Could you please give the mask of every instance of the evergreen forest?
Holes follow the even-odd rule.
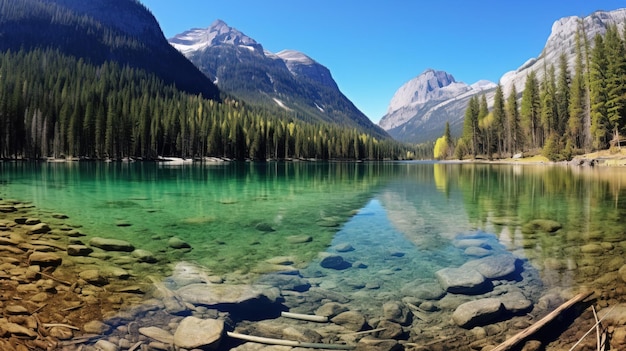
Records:
[[[160,79],[154,74],[139,69],[109,61],[95,65],[53,49],[35,49],[28,51],[6,51],[0,55],[0,157],[16,159],[69,158],[108,159],[134,158],[155,159],[161,155],[187,158],[214,157],[261,160],[294,158],[337,159],[368,159],[375,160],[412,158],[428,152],[428,147],[416,148],[398,143],[389,138],[379,139],[354,128],[350,129],[327,123],[307,123],[284,111],[276,111],[247,107],[244,103],[226,98],[221,102],[181,91]]]
[[[435,144],[434,158],[506,158],[518,154],[531,155],[542,154],[552,161],[570,160],[574,155],[610,148],[617,150],[625,140],[626,132],[626,29],[621,33],[617,26],[610,26],[604,35],[597,34],[592,41],[587,37],[584,26],[581,21],[576,35],[574,67],[569,67],[566,55],[561,54],[557,69],[552,65],[543,68],[543,79],[539,78],[537,72],[531,72],[527,77],[521,99],[513,85],[506,98],[502,86],[498,86],[495,93],[493,108],[489,111],[486,96],[476,96],[471,99],[465,112],[462,137],[453,141],[448,128]]]

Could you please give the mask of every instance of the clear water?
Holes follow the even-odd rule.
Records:
[[[378,298],[400,290],[408,282],[432,280],[435,271],[448,266],[458,267],[470,258],[452,244],[458,236],[481,235],[493,241],[493,247],[528,259],[541,275],[546,289],[554,286],[567,287],[593,283],[598,276],[619,269],[626,244],[625,196],[626,171],[622,169],[577,169],[561,167],[424,163],[420,162],[368,163],[241,163],[171,167],[150,163],[38,163],[0,162],[0,197],[32,202],[43,214],[64,213],[88,235],[123,239],[156,254],[162,267],[183,260],[197,263],[218,274],[235,273],[246,275],[263,272],[267,259],[288,256],[303,275],[323,287],[340,291],[351,289]],[[336,247],[349,244],[354,250],[339,254],[351,263],[362,264],[362,268],[331,270],[319,267],[320,253],[337,254]],[[537,219],[555,220],[563,226],[553,234],[529,229],[528,223]],[[186,253],[168,248],[166,241],[174,235],[187,242],[194,248]],[[605,249],[602,254],[588,252],[583,246],[596,243]],[[293,236],[310,236],[310,242],[293,244]]]

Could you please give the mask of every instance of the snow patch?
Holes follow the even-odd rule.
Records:
[[[277,104],[277,105],[286,110],[291,111],[291,109],[286,106],[282,101],[276,98],[273,98],[273,99]]]

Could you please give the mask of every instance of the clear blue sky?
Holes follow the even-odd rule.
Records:
[[[483,79],[497,82],[504,73],[517,68],[528,59],[539,55],[551,31],[552,24],[562,16],[586,16],[597,10],[611,10],[626,7],[625,0],[438,0],[319,0],[315,1],[279,0],[139,0],[154,13],[167,39],[191,28],[205,28],[218,18],[259,42],[265,49],[275,53],[284,49],[292,49],[301,51],[329,69],[342,92],[375,123],[383,116],[395,91],[408,81],[429,68],[446,71],[454,76],[456,80],[471,84]]]

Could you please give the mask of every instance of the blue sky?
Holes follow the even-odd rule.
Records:
[[[497,82],[504,73],[517,68],[528,59],[539,55],[551,31],[552,24],[560,18],[568,16],[586,16],[597,10],[611,10],[626,7],[624,0],[529,0],[521,1],[499,0],[385,0],[320,0],[314,1],[260,0],[139,0],[154,13],[167,39],[190,28],[205,28],[218,18],[259,42],[265,49],[275,53],[284,49],[291,49],[301,51],[329,69],[342,92],[375,123],[383,116],[395,91],[408,81],[429,68],[446,71],[454,76],[456,80],[471,84],[483,79]]]

